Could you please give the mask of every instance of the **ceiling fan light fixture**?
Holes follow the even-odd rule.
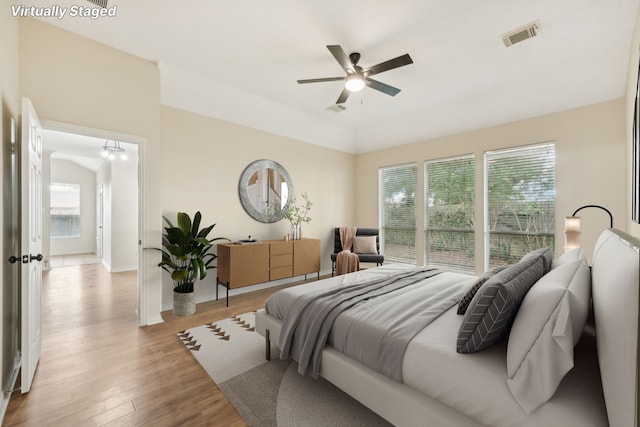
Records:
[[[344,81],[344,87],[336,101],[336,104],[344,104],[347,100],[352,92],[356,92],[362,90],[365,86],[383,93],[390,96],[396,96],[401,90],[394,87],[373,79],[369,77],[374,75],[414,63],[409,54],[405,54],[397,57],[366,68],[357,65],[360,59],[360,53],[354,52],[348,56],[340,45],[327,45],[328,49],[335,59],[346,73],[347,77],[331,77],[297,80],[298,84],[340,81]]]
[[[349,76],[346,78],[345,88],[352,92],[356,92],[361,90],[365,87],[365,83],[361,75],[357,74],[353,74]]]

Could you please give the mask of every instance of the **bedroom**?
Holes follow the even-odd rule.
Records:
[[[299,142],[293,139],[165,106],[162,97],[160,72],[154,64],[33,19],[14,20],[3,10],[2,65],[2,89],[3,110],[18,118],[20,96],[29,96],[43,119],[101,129],[111,129],[146,138],[149,147],[147,160],[150,182],[159,183],[148,192],[146,237],[158,240],[161,212],[202,209],[205,216],[216,222],[220,234],[236,239],[250,234],[262,238],[281,236],[288,231],[285,223],[268,226],[255,223],[244,214],[237,202],[236,177],[249,162],[261,158],[275,158],[290,170],[298,188],[312,195],[315,205],[313,220],[305,229],[305,234],[323,239],[322,254],[329,254],[330,229],[338,224],[377,225],[377,171],[380,166],[451,156],[472,151],[481,157],[484,150],[555,140],[558,145],[558,214],[560,218],[584,203],[599,203],[610,208],[616,219],[616,225],[637,235],[640,231],[630,221],[628,212],[629,120],[633,83],[619,82],[627,90],[614,99],[561,112],[542,113],[537,117],[381,151],[356,155]],[[166,171],[171,169],[171,160],[184,154],[180,147],[188,143],[205,154],[198,159],[188,158],[195,166],[192,170],[207,206],[196,203]],[[149,311],[141,323],[158,322],[164,298],[157,285],[162,280],[153,260],[146,261],[147,306]],[[629,81],[633,81],[633,62],[637,62],[637,52],[633,49],[629,56]],[[323,272],[331,271],[328,257],[323,256]],[[585,230],[585,240],[596,235],[598,230]],[[562,247],[560,232],[558,228],[557,247]],[[205,176],[198,171],[210,166]],[[625,69],[621,79],[627,79]],[[637,34],[632,42],[638,44]],[[334,182],[342,182],[339,189]]]

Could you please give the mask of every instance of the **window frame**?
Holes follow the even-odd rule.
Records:
[[[416,206],[418,187],[418,167],[416,161],[407,163],[380,167],[378,172],[379,190],[378,206],[379,208],[379,229],[381,250],[385,257],[385,261],[389,261],[417,265],[417,257],[416,242],[418,229],[417,224]],[[415,179],[412,198],[412,202],[407,207],[413,206],[413,209],[406,209],[413,218],[413,224],[405,228],[405,230],[413,230],[413,235],[408,239],[413,240],[413,246],[409,245],[399,245],[409,248],[407,252],[409,256],[399,256],[387,243],[387,229],[386,218],[387,220],[385,205],[387,201],[385,197],[386,192],[384,178],[385,171],[404,168],[413,167]]]
[[[51,182],[49,185],[50,198],[49,207],[49,212],[50,226],[49,235],[50,239],[76,239],[81,237],[82,233],[82,225],[81,221],[82,207],[82,187],[79,183],[57,182]],[[54,202],[56,199],[53,195],[54,187],[56,186],[72,187],[76,190],[77,196],[77,206],[54,206]],[[53,232],[59,229],[54,226],[56,222],[53,218],[55,216],[66,216],[68,217],[77,218],[77,224],[72,224],[73,229],[69,229],[75,233],[57,235]],[[64,215],[60,214],[54,215],[53,213],[54,209],[64,209],[64,208],[77,210],[77,214]]]

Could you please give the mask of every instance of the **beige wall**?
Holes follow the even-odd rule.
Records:
[[[564,217],[572,214],[576,208],[586,204],[598,204],[607,207],[612,213],[617,227],[624,228],[626,219],[626,175],[624,167],[626,163],[625,129],[625,103],[622,99],[465,133],[360,155],[357,157],[356,194],[358,224],[377,225],[378,199],[377,175],[379,167],[412,162],[418,162],[418,206],[422,206],[423,194],[423,161],[471,153],[476,157],[476,200],[482,200],[482,164],[484,151],[551,141],[556,141],[556,173],[557,194],[556,215],[556,252],[561,253],[564,243]],[[583,217],[583,245],[589,254],[597,236],[604,226],[608,226],[608,218],[604,212],[586,210],[580,213]],[[482,244],[482,230],[476,230],[476,254],[485,253]],[[476,224],[483,224],[482,209],[477,209]],[[418,229],[423,229],[423,215],[417,214]],[[476,269],[479,273],[483,268],[481,257],[477,257]],[[417,248],[423,248],[422,237],[419,232]],[[422,263],[422,249],[418,249],[418,259]]]
[[[280,163],[288,172],[292,180],[296,194],[307,193],[313,204],[311,211],[312,222],[303,225],[303,235],[321,239],[322,271],[331,272],[329,255],[332,251],[331,228],[353,223],[355,216],[353,197],[355,181],[355,156],[350,154],[305,143],[219,120],[167,107],[162,107],[163,155],[161,162],[165,171],[160,189],[163,194],[163,211],[169,218],[174,219],[177,211],[184,211],[192,215],[199,209],[203,216],[203,224],[216,223],[212,236],[222,236],[235,240],[246,238],[250,235],[258,239],[279,239],[290,231],[290,224],[285,220],[270,224],[259,223],[247,215],[241,205],[237,190],[240,176],[245,167],[254,160],[269,159]],[[197,299],[202,300],[215,296],[215,271],[197,289]],[[165,276],[163,306],[170,306],[171,285]]]

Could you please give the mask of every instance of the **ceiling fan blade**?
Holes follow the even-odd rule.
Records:
[[[347,101],[348,98],[351,92],[348,89],[344,88],[337,100],[336,103],[337,104],[341,104]]]
[[[297,80],[298,84],[312,83],[323,82],[338,81],[342,81],[346,78],[344,77],[332,77],[328,78],[324,78],[310,79]]]
[[[392,86],[386,84],[370,78],[366,78],[365,81],[368,87],[379,91],[391,96],[397,95],[401,90]]]
[[[410,54],[406,54],[395,58],[378,64],[368,68],[364,71],[368,75],[378,74],[392,69],[411,64],[414,62],[409,55]]]
[[[356,72],[351,61],[348,56],[340,45],[327,45],[328,49],[343,69],[349,74]]]

